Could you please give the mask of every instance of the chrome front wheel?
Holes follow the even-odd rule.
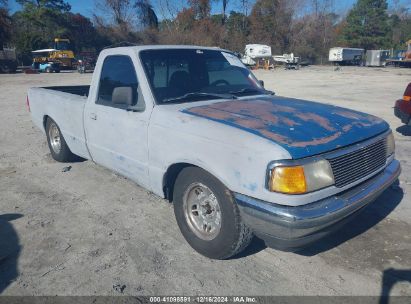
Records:
[[[183,199],[183,205],[185,218],[192,232],[198,237],[204,240],[213,240],[219,233],[221,228],[222,218],[220,206],[218,200],[213,192],[206,186],[200,183],[193,183],[186,189]]]
[[[183,169],[177,176],[172,194],[175,216],[180,229],[184,237],[191,246],[198,252],[208,257],[216,259],[226,259],[236,254],[245,248],[249,243],[253,236],[252,232],[242,221],[238,207],[230,191],[216,178],[201,168],[190,166]]]

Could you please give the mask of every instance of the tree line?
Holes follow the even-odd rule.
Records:
[[[337,12],[334,0],[188,0],[183,8],[175,6],[176,1],[166,0],[158,0],[156,10],[149,0],[102,0],[97,2],[93,15],[88,17],[72,12],[70,4],[63,0],[15,0],[21,5],[21,9],[11,14],[8,8],[7,0],[0,0],[0,45],[11,45],[16,47],[20,61],[25,64],[30,64],[32,50],[50,47],[54,38],[70,38],[74,51],[98,51],[106,46],[125,41],[137,44],[191,44],[221,47],[242,53],[246,44],[255,43],[271,45],[274,54],[292,53],[314,63],[326,63],[329,48],[335,46],[358,47],[368,49],[404,49],[406,40],[411,39],[411,1],[392,0],[389,8],[386,0],[357,0],[348,12]],[[211,5],[220,8],[221,13],[212,14]],[[236,9],[227,12],[228,4],[236,4]]]

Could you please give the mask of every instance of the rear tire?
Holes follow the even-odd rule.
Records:
[[[242,222],[239,210],[230,192],[221,182],[204,170],[196,167],[187,167],[181,171],[176,180],[174,191],[174,210],[177,222],[184,237],[193,249],[207,257],[215,259],[227,259],[239,253],[248,246],[253,237],[252,231]]]
[[[9,66],[8,64],[5,64],[1,66],[1,70],[2,72],[7,74],[12,72],[12,70]]]
[[[48,118],[46,124],[46,133],[48,145],[52,156],[54,160],[61,162],[68,162],[76,160],[77,156],[72,153],[69,148],[57,124],[50,118]]]

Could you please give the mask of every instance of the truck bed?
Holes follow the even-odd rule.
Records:
[[[59,128],[71,150],[75,154],[88,159],[88,152],[85,141],[83,121],[83,112],[89,90],[89,86],[51,86],[53,87],[30,88],[28,94],[29,103],[33,122],[41,129],[45,132],[45,127],[46,119],[50,118],[58,123]]]
[[[80,96],[84,96],[88,97],[90,86],[91,85],[79,85],[75,86],[54,86],[42,87],[45,89],[53,90],[71,94],[79,95]]]

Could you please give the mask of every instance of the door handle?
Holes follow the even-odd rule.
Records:
[[[90,113],[90,118],[94,120],[97,120],[97,115],[94,113]]]

